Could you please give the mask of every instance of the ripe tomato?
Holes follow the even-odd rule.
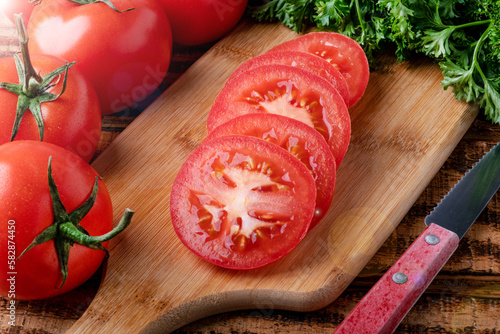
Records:
[[[14,14],[22,13],[25,22],[28,22],[34,7],[38,4],[38,1],[31,2],[28,0],[6,0],[2,1],[0,0],[0,12],[4,12],[8,19],[12,22],[14,22]]]
[[[176,43],[187,45],[197,45],[215,41],[230,31],[240,20],[245,10],[248,0],[158,0],[164,8],[171,24],[173,39]]]
[[[189,157],[183,165],[172,186],[170,207],[173,227],[183,243],[198,256],[210,262],[223,267],[235,269],[253,269],[275,262],[291,251],[305,235],[313,216],[316,193],[314,181],[309,171],[299,160],[286,151],[274,144],[250,136],[226,136],[203,142]]]
[[[251,113],[272,113],[290,117],[303,122],[319,131],[327,141],[334,156],[337,166],[339,166],[347,150],[350,138],[350,117],[346,106],[342,98],[329,82],[311,73],[295,67],[283,65],[265,65],[244,72],[240,75],[228,80],[216,99],[210,111],[207,122],[207,126],[209,134],[218,126],[238,116]]]
[[[351,38],[341,34],[330,32],[314,32],[302,36],[274,47],[269,51],[288,50],[295,50],[312,53],[325,59],[338,69],[346,79],[350,91],[348,107],[353,106],[363,95],[369,79],[369,65],[365,53],[359,44]]]
[[[142,0],[111,0],[118,10],[135,9],[119,13],[103,2],[79,5],[67,0],[43,0],[34,10],[28,28],[30,50],[34,53],[55,55],[70,61],[76,61],[75,67],[88,77],[98,94],[103,114],[111,114],[135,105],[155,91],[163,80],[169,67],[171,56],[172,40],[170,28],[166,15],[156,1]]]
[[[286,50],[282,51],[268,52],[267,53],[254,57],[244,63],[233,72],[232,76],[236,76],[248,70],[265,65],[277,64],[294,66],[316,74],[330,82],[335,88],[341,96],[346,104],[349,102],[349,92],[346,80],[338,70],[325,60],[313,54],[299,51]]]
[[[53,101],[45,102],[40,104],[44,127],[43,141],[55,144],[65,148],[82,157],[86,162],[90,161],[97,147],[101,133],[101,111],[98,98],[94,89],[88,81],[74,66],[68,70],[66,88],[63,94]],[[0,88],[0,103],[2,107],[0,111],[0,145],[10,141],[16,115],[17,103],[20,96]],[[21,121],[15,140],[40,140],[40,136],[38,126],[34,116],[27,110]],[[64,60],[56,57],[44,55],[34,55],[30,57],[36,72],[45,75],[66,64]],[[19,83],[14,57],[0,58],[0,82]],[[56,95],[62,91],[64,81],[63,74],[54,80],[54,86],[47,91]]]
[[[209,134],[206,140],[229,135],[243,135],[256,137],[273,143],[285,149],[301,161],[308,169],[311,173],[315,181],[317,194],[315,212],[309,228],[311,229],[316,225],[326,213],[330,207],[334,194],[336,178],[336,169],[335,160],[325,140],[317,131],[301,122],[288,117],[272,114],[247,114],[233,119],[221,125]]]
[[[91,192],[97,173],[79,157],[64,149],[48,143],[29,141],[15,141],[0,146],[0,229],[0,256],[3,260],[0,264],[0,296],[8,297],[10,285],[7,279],[15,275],[15,299],[41,299],[61,294],[75,288],[91,277],[99,267],[105,255],[105,251],[92,249],[76,244],[69,251],[68,270],[69,274],[65,283],[60,289],[56,289],[61,283],[61,273],[58,257],[52,240],[34,247],[25,253],[20,259],[15,260],[27,246],[48,227],[52,224],[54,217],[48,182],[48,158],[52,156],[52,174],[63,204],[67,211],[71,212],[84,203]],[[113,218],[111,201],[103,181],[99,179],[97,196],[93,207],[81,221],[80,225],[91,235],[101,235],[111,230]]]

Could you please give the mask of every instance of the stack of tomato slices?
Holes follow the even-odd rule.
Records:
[[[352,39],[336,33],[313,32],[284,43],[259,56],[252,58],[240,66],[228,80],[212,106],[207,120],[208,136],[181,167],[172,187],[170,208],[173,226],[181,241],[194,253],[208,262],[230,269],[255,269],[277,261],[294,249],[310,230],[319,223],[328,210],[333,199],[336,181],[336,172],[348,149],[351,127],[348,109],[362,97],[369,79],[369,66],[362,48]]]

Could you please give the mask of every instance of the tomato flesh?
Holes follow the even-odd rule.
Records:
[[[240,75],[232,78],[228,81],[217,97],[210,111],[207,122],[207,126],[209,134],[218,126],[234,118],[245,114],[256,113],[266,113],[277,114],[298,120],[314,128],[325,138],[335,158],[338,167],[346,154],[349,142],[351,127],[349,114],[346,105],[339,94],[330,83],[316,75],[295,67],[283,65],[265,65],[244,72]]]
[[[194,151],[183,165],[174,182],[172,189],[170,207],[173,226],[181,241],[198,256],[210,262],[223,267],[235,269],[253,269],[275,262],[291,251],[306,234],[313,216],[316,191],[313,177],[304,165],[296,158],[276,145],[257,138],[245,136],[225,136],[206,141]]]
[[[315,130],[299,121],[283,116],[271,114],[247,114],[233,119],[216,128],[205,140],[210,140],[214,138],[230,135],[243,135],[255,137],[262,139],[277,145],[288,151],[303,163],[311,173],[315,181],[317,193],[314,216],[310,225],[310,229],[317,225],[329,209],[333,198],[336,180],[336,167],[335,160],[324,138]]]
[[[295,39],[281,44],[271,49],[270,52],[285,50],[293,50],[311,53],[320,57],[326,60],[342,73],[346,80],[349,88],[349,98],[348,107],[353,106],[363,95],[369,80],[369,65],[365,53],[359,44],[351,38],[341,34],[330,32],[314,32],[299,37]]]
[[[265,65],[277,64],[293,66],[315,74],[325,79],[331,83],[340,95],[346,104],[349,102],[349,92],[346,80],[340,72],[327,61],[313,54],[305,52],[288,50],[284,50],[282,51],[268,52],[264,54],[251,58],[240,66],[233,72],[232,76],[236,76],[248,70]]]

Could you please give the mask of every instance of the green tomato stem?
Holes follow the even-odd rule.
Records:
[[[0,83],[0,89],[4,89],[14,94],[18,95],[18,101],[16,109],[16,115],[11,135],[11,141],[14,140],[17,134],[23,117],[28,109],[34,115],[39,131],[40,137],[40,141],[43,141],[44,133],[44,123],[41,108],[41,103],[53,101],[61,96],[66,90],[68,70],[76,62],[68,63],[43,76],[36,72],[33,66],[28,48],[28,36],[22,14],[16,14],[15,18],[19,39],[22,58],[16,53],[14,56],[15,65],[18,73],[19,84],[5,83]],[[64,79],[61,92],[57,95],[47,91],[56,85],[59,80],[58,77],[64,73]]]
[[[131,222],[132,217],[134,212],[129,209],[126,209],[125,212],[117,226],[109,232],[103,235],[99,236],[90,236],[82,232],[71,222],[64,223],[59,226],[59,235],[76,243],[84,246],[100,244],[110,240],[127,228]]]
[[[115,11],[119,13],[121,13],[133,10],[136,8],[131,8],[123,10],[122,11],[118,10],[110,0],[67,0],[69,1],[79,5],[85,5],[97,3],[101,2],[106,4],[107,5]]]
[[[28,43],[29,39],[23,17],[23,13],[14,15],[18,34],[21,51],[24,67],[24,82],[23,89],[25,94],[29,94],[30,91],[31,81],[33,79],[39,84],[43,81],[42,77],[35,71],[33,66],[31,60],[28,47]]]
[[[38,235],[22,253],[18,258],[18,260],[27,252],[34,247],[49,241],[53,240],[59,263],[62,280],[61,284],[55,288],[60,289],[64,284],[68,276],[68,264],[69,254],[72,246],[76,243],[94,250],[103,250],[108,257],[108,251],[101,243],[108,241],[123,231],[131,222],[133,212],[127,208],[125,213],[117,226],[109,232],[100,236],[90,236],[88,232],[80,225],[81,221],[92,208],[97,197],[98,191],[98,177],[96,177],[91,193],[87,200],[69,214],[61,201],[60,195],[52,175],[52,155],[48,163],[48,186],[52,202],[52,206],[54,219],[52,224]]]

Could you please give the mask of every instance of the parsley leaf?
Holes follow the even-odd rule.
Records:
[[[422,54],[437,61],[443,72],[442,84],[445,89],[450,87],[457,99],[478,103],[488,119],[500,125],[500,0],[471,1],[467,0],[276,0],[249,0],[249,13],[255,19],[261,21],[279,21],[298,33],[303,32],[306,28],[315,27],[319,30],[339,32],[352,38],[362,45],[372,66],[376,66],[374,53],[385,48],[387,44],[393,45],[397,57],[400,62],[416,54]]]

